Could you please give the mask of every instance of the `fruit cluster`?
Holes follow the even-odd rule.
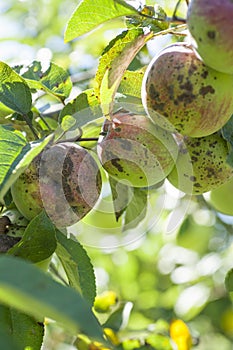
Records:
[[[145,109],[152,120],[161,127],[175,134],[179,144],[179,154],[175,166],[168,176],[168,180],[176,187],[185,193],[200,194],[217,189],[223,184],[230,183],[233,173],[232,168],[226,161],[229,150],[228,143],[222,136],[221,129],[231,118],[233,110],[233,100],[231,92],[233,85],[233,40],[231,35],[233,7],[233,2],[229,0],[220,1],[192,0],[188,8],[187,19],[188,34],[189,42],[176,43],[165,48],[150,62],[145,74],[142,89],[142,98]]]
[[[222,137],[221,129],[229,120],[233,111],[233,99],[230,93],[233,89],[233,39],[231,31],[233,19],[233,2],[229,0],[214,1],[192,0],[188,10],[187,21],[190,43],[182,42],[170,45],[153,58],[146,70],[142,85],[142,101],[146,114],[138,114],[123,110],[115,113],[111,119],[104,122],[102,132],[97,145],[97,154],[101,164],[110,176],[132,187],[148,187],[161,183],[166,178],[176,187],[185,193],[197,195],[214,190],[233,178],[233,169],[226,161],[229,150],[227,141]],[[22,174],[12,187],[12,194],[15,204],[27,219],[31,219],[44,208],[55,224],[61,227],[73,224],[82,218],[93,208],[99,197],[101,189],[101,178],[97,163],[87,150],[73,143],[66,142],[53,145],[34,160],[24,174]]]

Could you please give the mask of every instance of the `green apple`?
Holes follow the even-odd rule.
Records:
[[[211,191],[210,193],[209,202],[213,207],[215,209],[220,212],[224,214],[233,216],[233,176],[232,176],[229,181],[225,183],[221,186],[216,189]]]

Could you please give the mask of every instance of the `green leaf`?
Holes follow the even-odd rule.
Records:
[[[44,332],[44,327],[43,323],[38,322],[32,317],[22,313],[15,309],[9,308],[0,304],[0,329],[5,328],[6,333],[11,337],[12,341],[19,346],[20,349],[24,349],[28,347],[29,348],[35,350],[40,350],[43,342]],[[10,348],[15,350],[15,347]]]
[[[121,216],[125,211],[129,202],[131,188],[125,185],[111,177],[109,177],[109,181],[111,189],[114,209],[117,222]]]
[[[109,87],[109,81],[110,71],[111,70],[107,69],[101,83],[100,89],[99,94],[100,92],[100,97],[101,105],[103,113],[106,117],[112,114],[113,109],[114,105],[114,97],[116,92],[119,85],[120,77],[119,78],[114,84]]]
[[[4,197],[9,189],[13,183],[17,178],[25,169],[29,165],[33,158],[41,152],[52,139],[53,135],[51,135],[46,138],[34,142],[28,143],[23,134],[9,126],[4,125],[0,125],[0,202],[4,202]]]
[[[89,89],[84,91],[79,95],[73,101],[68,103],[62,110],[59,116],[59,120],[62,130],[58,130],[58,136],[59,140],[75,140],[82,135],[81,127],[85,126],[92,121],[97,119],[101,117],[102,113],[98,99],[95,94],[94,89]],[[69,124],[67,119],[67,118],[69,119]]]
[[[2,325],[0,320],[0,326],[1,324],[0,331],[0,340],[1,348],[5,350],[13,350],[11,349],[18,350],[22,350],[22,348],[13,340],[11,335],[8,334],[7,329],[4,324]]]
[[[147,198],[148,190],[146,189],[134,188],[130,186],[127,186],[121,183],[110,177],[109,176],[109,181],[111,189],[114,209],[115,213],[116,220],[118,221],[120,217],[124,214],[124,218],[123,231],[137,227],[138,225],[143,219],[146,215],[147,209]]]
[[[99,98],[101,102],[101,107],[104,108],[104,114],[106,115],[112,113],[112,103],[116,92],[119,86],[125,71],[133,59],[140,50],[145,44],[152,36],[152,33],[144,34],[143,30],[139,28],[128,30],[123,32],[111,41],[105,49],[103,54],[100,59],[98,69],[96,73],[94,84],[95,84],[96,93]]]
[[[126,71],[121,81],[118,91],[123,94],[140,98],[141,100],[141,90],[142,82],[145,70],[143,69],[142,69],[138,71]]]
[[[64,132],[68,131],[73,128],[76,124],[76,119],[71,115],[68,115],[64,116],[61,122],[61,127]]]
[[[10,326],[11,324],[11,320],[10,309],[4,305],[0,305],[0,340],[1,348],[5,350],[21,350],[21,348],[12,337]]]
[[[82,139],[87,139],[87,141],[83,140],[80,140],[80,145],[85,148],[85,147],[91,149],[95,147],[98,141],[94,139],[98,139],[100,134],[102,130],[102,126],[104,121],[104,117],[102,117],[97,120],[89,123],[82,127]],[[90,140],[93,139],[93,141]]]
[[[229,153],[227,159],[228,164],[233,167],[233,115],[232,115],[229,121],[225,124],[221,130],[223,138],[227,141],[228,141],[229,145]]]
[[[118,331],[124,326],[125,327],[127,326],[129,319],[129,318],[133,305],[131,302],[121,302],[116,310],[112,313],[104,324],[103,327],[105,328],[109,328],[117,332]]]
[[[16,73],[13,69],[4,62],[0,62],[0,100],[4,105],[13,110],[21,114],[26,114],[30,111],[32,103],[31,93],[29,87],[23,78]]]
[[[51,221],[47,216],[43,210],[39,215],[38,215],[29,223],[21,240],[15,246],[8,251],[8,254],[23,258],[32,262],[36,263],[46,259],[51,256],[54,252],[56,248],[56,243],[55,230],[54,226]]]
[[[95,77],[94,84],[95,82],[96,91],[99,92],[101,85],[102,81],[107,70],[109,70],[113,63],[115,59],[117,59],[127,46],[129,46],[136,39],[143,34],[142,30],[140,29],[134,29],[132,30],[126,30],[121,33],[112,40],[110,42],[108,45],[104,50],[100,58],[98,68]],[[108,86],[110,87],[114,84],[114,80],[110,82],[109,82]],[[127,66],[128,66],[130,62],[128,62]],[[123,74],[121,74],[120,80],[121,78]]]
[[[97,27],[101,24],[111,19],[124,16],[130,15],[138,13],[136,9],[125,2],[121,1],[107,0],[97,0],[93,2],[93,0],[83,0],[77,7],[69,20],[67,26],[65,33],[65,42],[68,42],[84,34],[89,32]]]
[[[147,209],[147,191],[144,189],[137,188],[133,188],[133,195],[127,207],[125,214],[123,231],[137,227],[137,226],[143,219],[146,215]]]
[[[103,340],[101,326],[91,310],[91,306],[72,288],[66,287],[55,281],[47,274],[43,272],[32,264],[21,259],[11,256],[0,256],[0,301],[7,305],[15,308],[37,319],[41,319],[47,317],[52,319],[60,323],[70,332],[75,335],[79,332],[86,334],[91,337]]]
[[[147,28],[155,33],[168,29],[170,23],[166,20],[167,16],[165,12],[162,7],[157,4],[153,5],[155,6],[144,6],[140,12],[137,15],[128,17],[126,23],[129,28],[133,26],[134,27],[140,27]]]
[[[233,292],[233,269],[229,270],[226,276],[225,280],[225,284],[226,288],[228,291],[229,292]]]
[[[0,102],[0,122],[1,124],[5,124],[9,123],[9,119],[8,121],[5,117],[13,113],[14,111],[10,108],[7,107],[7,106]]]
[[[40,62],[34,60],[28,68],[26,72],[22,75],[25,79],[30,87],[32,88],[45,90],[47,92],[62,100],[68,97],[70,93],[72,88],[72,84],[71,79],[68,73],[61,67],[52,62],[50,64],[48,68],[44,70]]]
[[[69,280],[69,284],[74,288],[81,292],[84,298],[91,304],[93,304],[95,299],[96,293],[95,277],[93,267],[91,263],[90,259],[82,245],[72,237],[69,239],[62,233],[56,229],[57,242],[57,246],[56,253],[61,262]]]
[[[76,128],[81,127],[89,122],[94,120],[102,116],[100,105],[98,99],[98,98],[95,94],[95,93],[94,89],[89,89],[84,91],[76,97],[73,101],[68,103],[62,110],[60,113],[59,118],[60,123],[62,123],[63,118],[68,115],[72,115],[75,119],[76,123],[72,125],[72,129]]]

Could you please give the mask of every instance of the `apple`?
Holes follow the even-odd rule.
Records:
[[[213,208],[222,213],[226,215],[230,215],[233,216],[233,176],[232,176],[229,181],[228,181],[216,189],[212,190],[209,197],[209,202]]]
[[[111,176],[118,180],[123,182],[130,186],[137,187],[147,187],[158,183],[165,179],[174,166],[175,161],[178,153],[178,146],[172,134],[158,127],[145,115],[139,115],[127,112],[115,114],[112,121],[106,120],[103,127],[103,135],[99,140],[97,147],[97,153],[103,167],[107,172]]]
[[[233,37],[232,33],[233,23],[233,0],[192,0],[189,6],[187,16],[187,25],[193,39],[193,45],[198,53],[205,63],[208,66],[220,72],[229,74],[233,74]]]
[[[142,99],[144,107],[148,114],[155,123],[168,130],[192,137],[200,137],[210,135],[217,131],[230,119],[233,109],[233,99],[230,91],[233,91],[233,76],[228,74],[221,73],[205,65],[203,61],[199,59],[192,48],[186,43],[177,43],[168,46],[153,58],[147,69],[143,78],[142,89]]]
[[[172,171],[168,176],[168,180],[178,189],[185,193],[198,195],[215,189],[227,182],[233,175],[233,168],[227,163],[226,159],[228,155],[228,143],[219,133],[215,133],[208,136],[197,138],[185,137],[180,140],[180,150],[176,165]]]
[[[47,149],[35,158],[23,174],[21,174],[11,188],[12,197],[15,204],[19,211],[29,220],[40,213],[42,209],[45,209],[50,218],[57,227],[64,227],[72,225],[84,217],[93,207],[99,198],[102,182],[98,166],[95,160],[87,150],[72,142],[62,142],[54,145]]]

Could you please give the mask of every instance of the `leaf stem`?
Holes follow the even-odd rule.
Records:
[[[36,131],[33,126],[31,121],[27,114],[23,114],[23,117],[25,121],[31,130],[36,140],[37,139],[38,141],[39,137]]]
[[[50,268],[51,272],[53,272],[55,276],[61,280],[61,283],[62,281],[64,285],[69,286],[69,285],[66,280],[62,277],[53,263],[50,263],[49,270]]]
[[[85,138],[86,137],[82,138],[81,138],[77,140],[78,142],[87,141],[98,141],[99,138],[97,137],[93,137],[87,138],[89,137]]]

